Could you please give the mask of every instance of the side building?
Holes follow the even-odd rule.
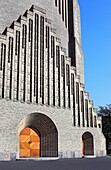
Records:
[[[97,112],[93,105],[93,101],[89,99],[89,93],[85,91],[84,76],[84,58],[81,46],[81,37],[80,10],[77,0],[45,0],[24,0],[26,1],[19,0],[15,1],[1,0],[0,7],[0,90],[0,136],[1,140],[0,145],[0,160],[6,160],[28,158],[39,158],[39,159],[48,157],[49,159],[60,158],[75,158],[85,156],[106,156],[106,142],[101,129],[101,119],[97,117]]]

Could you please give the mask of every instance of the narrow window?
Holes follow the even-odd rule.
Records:
[[[87,124],[87,127],[89,127],[89,123],[88,110],[88,100],[86,98],[85,103],[85,111]]]
[[[22,48],[26,47],[25,46],[25,29],[26,25],[23,24],[22,29]]]
[[[61,76],[63,76],[63,103],[64,109],[66,107],[65,98],[65,57],[63,56],[61,56]]]
[[[51,58],[55,57],[54,56],[55,50],[54,37],[55,36],[51,36]]]
[[[59,0],[59,14],[61,14],[61,0]]]
[[[46,42],[47,54],[47,58],[48,64],[47,62],[48,66],[47,74],[48,80],[48,105],[50,105],[50,55],[49,42],[50,44],[49,38],[50,34],[49,36],[49,28],[50,27],[46,26]],[[52,51],[52,41],[51,43],[51,53]],[[51,56],[52,58],[52,53]]]
[[[49,28],[50,27],[46,26],[46,48],[48,48],[49,44]]]
[[[60,51],[59,46],[56,46],[56,67],[59,67],[59,63]]]
[[[73,6],[74,1],[73,0],[69,0],[68,2],[67,0],[68,6],[68,25],[69,39],[69,46],[68,44],[69,48],[68,47],[69,51],[69,56],[71,56],[71,64],[74,66],[76,66],[76,60],[75,47],[75,43],[74,28],[74,16],[73,9],[74,11]]]
[[[33,22],[30,18],[29,21],[29,35],[30,49],[30,102],[32,102],[32,54],[33,48],[32,50],[33,44]]]
[[[36,103],[38,103],[38,45],[39,41],[38,43],[39,29],[39,18],[38,14],[35,14],[35,28],[34,43],[34,96],[36,96]]]
[[[15,48],[15,55],[17,55],[17,44],[18,36],[17,32],[19,31],[16,31],[16,35]]]
[[[2,98],[4,98],[4,93],[5,79],[5,69],[6,55],[6,46],[7,45],[3,44],[3,75],[2,88]]]
[[[67,7],[66,0],[65,1],[65,25],[67,28]]]
[[[16,97],[18,101],[19,95],[19,65],[20,51],[20,31],[16,31],[16,38],[15,51],[15,55],[17,55],[17,92]]]
[[[68,87],[68,106],[70,109],[70,75],[69,66],[70,65],[66,64],[66,84]]]
[[[55,107],[55,41],[54,36],[51,36],[51,58],[53,58],[53,104]]]
[[[9,37],[9,41],[8,52],[8,64],[11,60],[11,58],[13,51],[12,52],[13,48],[12,49],[13,45],[13,38],[11,37]]]
[[[33,23],[32,19],[29,19],[29,42],[33,41],[32,40],[32,36],[33,26],[32,28]]]
[[[42,104],[44,104],[44,18],[45,17],[41,16],[40,21],[40,97],[42,97]]]
[[[27,26],[23,24],[22,31],[22,46],[24,53],[24,57],[23,55],[24,59],[24,77],[23,80],[24,78],[23,83],[23,101],[25,101],[25,97],[26,87],[26,53],[27,39]],[[19,80],[19,70],[18,72],[18,82]],[[19,63],[19,54],[18,56],[18,65]],[[29,24],[31,24],[31,21],[29,21]],[[19,69],[19,64],[18,66],[18,71]],[[30,27],[31,29],[31,26]]]
[[[74,127],[76,125],[75,116],[75,93],[74,80],[74,74],[71,73],[71,93],[73,96],[73,117]]]
[[[62,0],[62,18],[64,22],[64,0]]]
[[[57,0],[55,0],[55,5],[57,8]]]
[[[60,108],[60,50],[59,46],[56,46],[56,67],[58,67],[58,105]]]
[[[81,104],[81,111],[83,114],[83,108],[84,110],[83,103],[83,91],[80,92]]]
[[[1,55],[0,66],[0,70],[2,70],[3,57],[3,42],[1,45]]]
[[[15,55],[19,55],[18,54],[19,43],[20,31],[16,31],[16,36],[15,49]]]
[[[10,36],[9,38],[9,42],[8,47],[8,64],[10,61],[10,50],[11,52],[10,47],[11,45],[9,44],[11,44],[10,40]]]
[[[81,104],[81,108],[82,116],[82,120],[83,128],[85,126],[84,117],[84,100],[83,91],[80,92]]]
[[[61,75],[63,78],[65,69],[64,57],[65,56],[61,55]]]
[[[13,57],[13,38],[11,37],[9,37],[9,49],[8,53],[9,51],[8,56],[8,62],[10,62],[10,92],[9,97],[11,100],[12,92],[12,71]]]
[[[93,127],[93,119],[92,108],[89,109],[90,117],[90,127]]]
[[[80,83],[76,82],[76,103],[78,107],[78,126],[80,126],[80,111],[79,98],[79,84]]]
[[[97,127],[97,118],[98,117],[94,116],[94,127],[98,128]]]
[[[24,25],[23,23],[22,30],[22,47],[23,49],[25,45],[24,36]]]
[[[61,75],[63,78],[63,107],[65,107],[65,59],[64,55],[61,55]]]
[[[66,81],[67,87],[69,84],[69,66],[70,65],[66,64]]]
[[[80,103],[79,102],[79,83],[76,82],[76,104]]]
[[[74,74],[71,73],[71,93],[73,96],[74,92]]]

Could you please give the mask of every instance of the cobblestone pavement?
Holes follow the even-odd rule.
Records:
[[[0,164],[0,170],[111,170],[111,157],[103,157],[105,158],[101,158],[85,159],[87,158],[79,159],[63,159],[52,161],[27,161],[29,160],[23,161],[1,161]]]

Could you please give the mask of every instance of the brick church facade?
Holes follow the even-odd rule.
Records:
[[[0,160],[23,159],[38,159],[47,158],[51,159],[60,158],[75,158],[85,156],[105,156],[106,154],[105,139],[102,133],[101,124],[101,119],[97,117],[97,112],[93,105],[93,101],[89,97],[89,93],[85,91],[84,74],[84,57],[81,45],[80,9],[77,0],[24,0],[26,1],[19,0],[15,1],[11,0],[1,0],[0,5],[0,85],[0,136],[1,140],[0,145]]]

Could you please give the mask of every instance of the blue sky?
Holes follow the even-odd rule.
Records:
[[[90,99],[95,101],[94,102],[94,107],[103,106],[107,104],[111,104],[111,0],[78,0],[80,6],[81,12],[81,23],[82,29],[81,27],[82,37],[82,48],[84,53],[85,69],[85,90],[89,92],[90,94]]]

